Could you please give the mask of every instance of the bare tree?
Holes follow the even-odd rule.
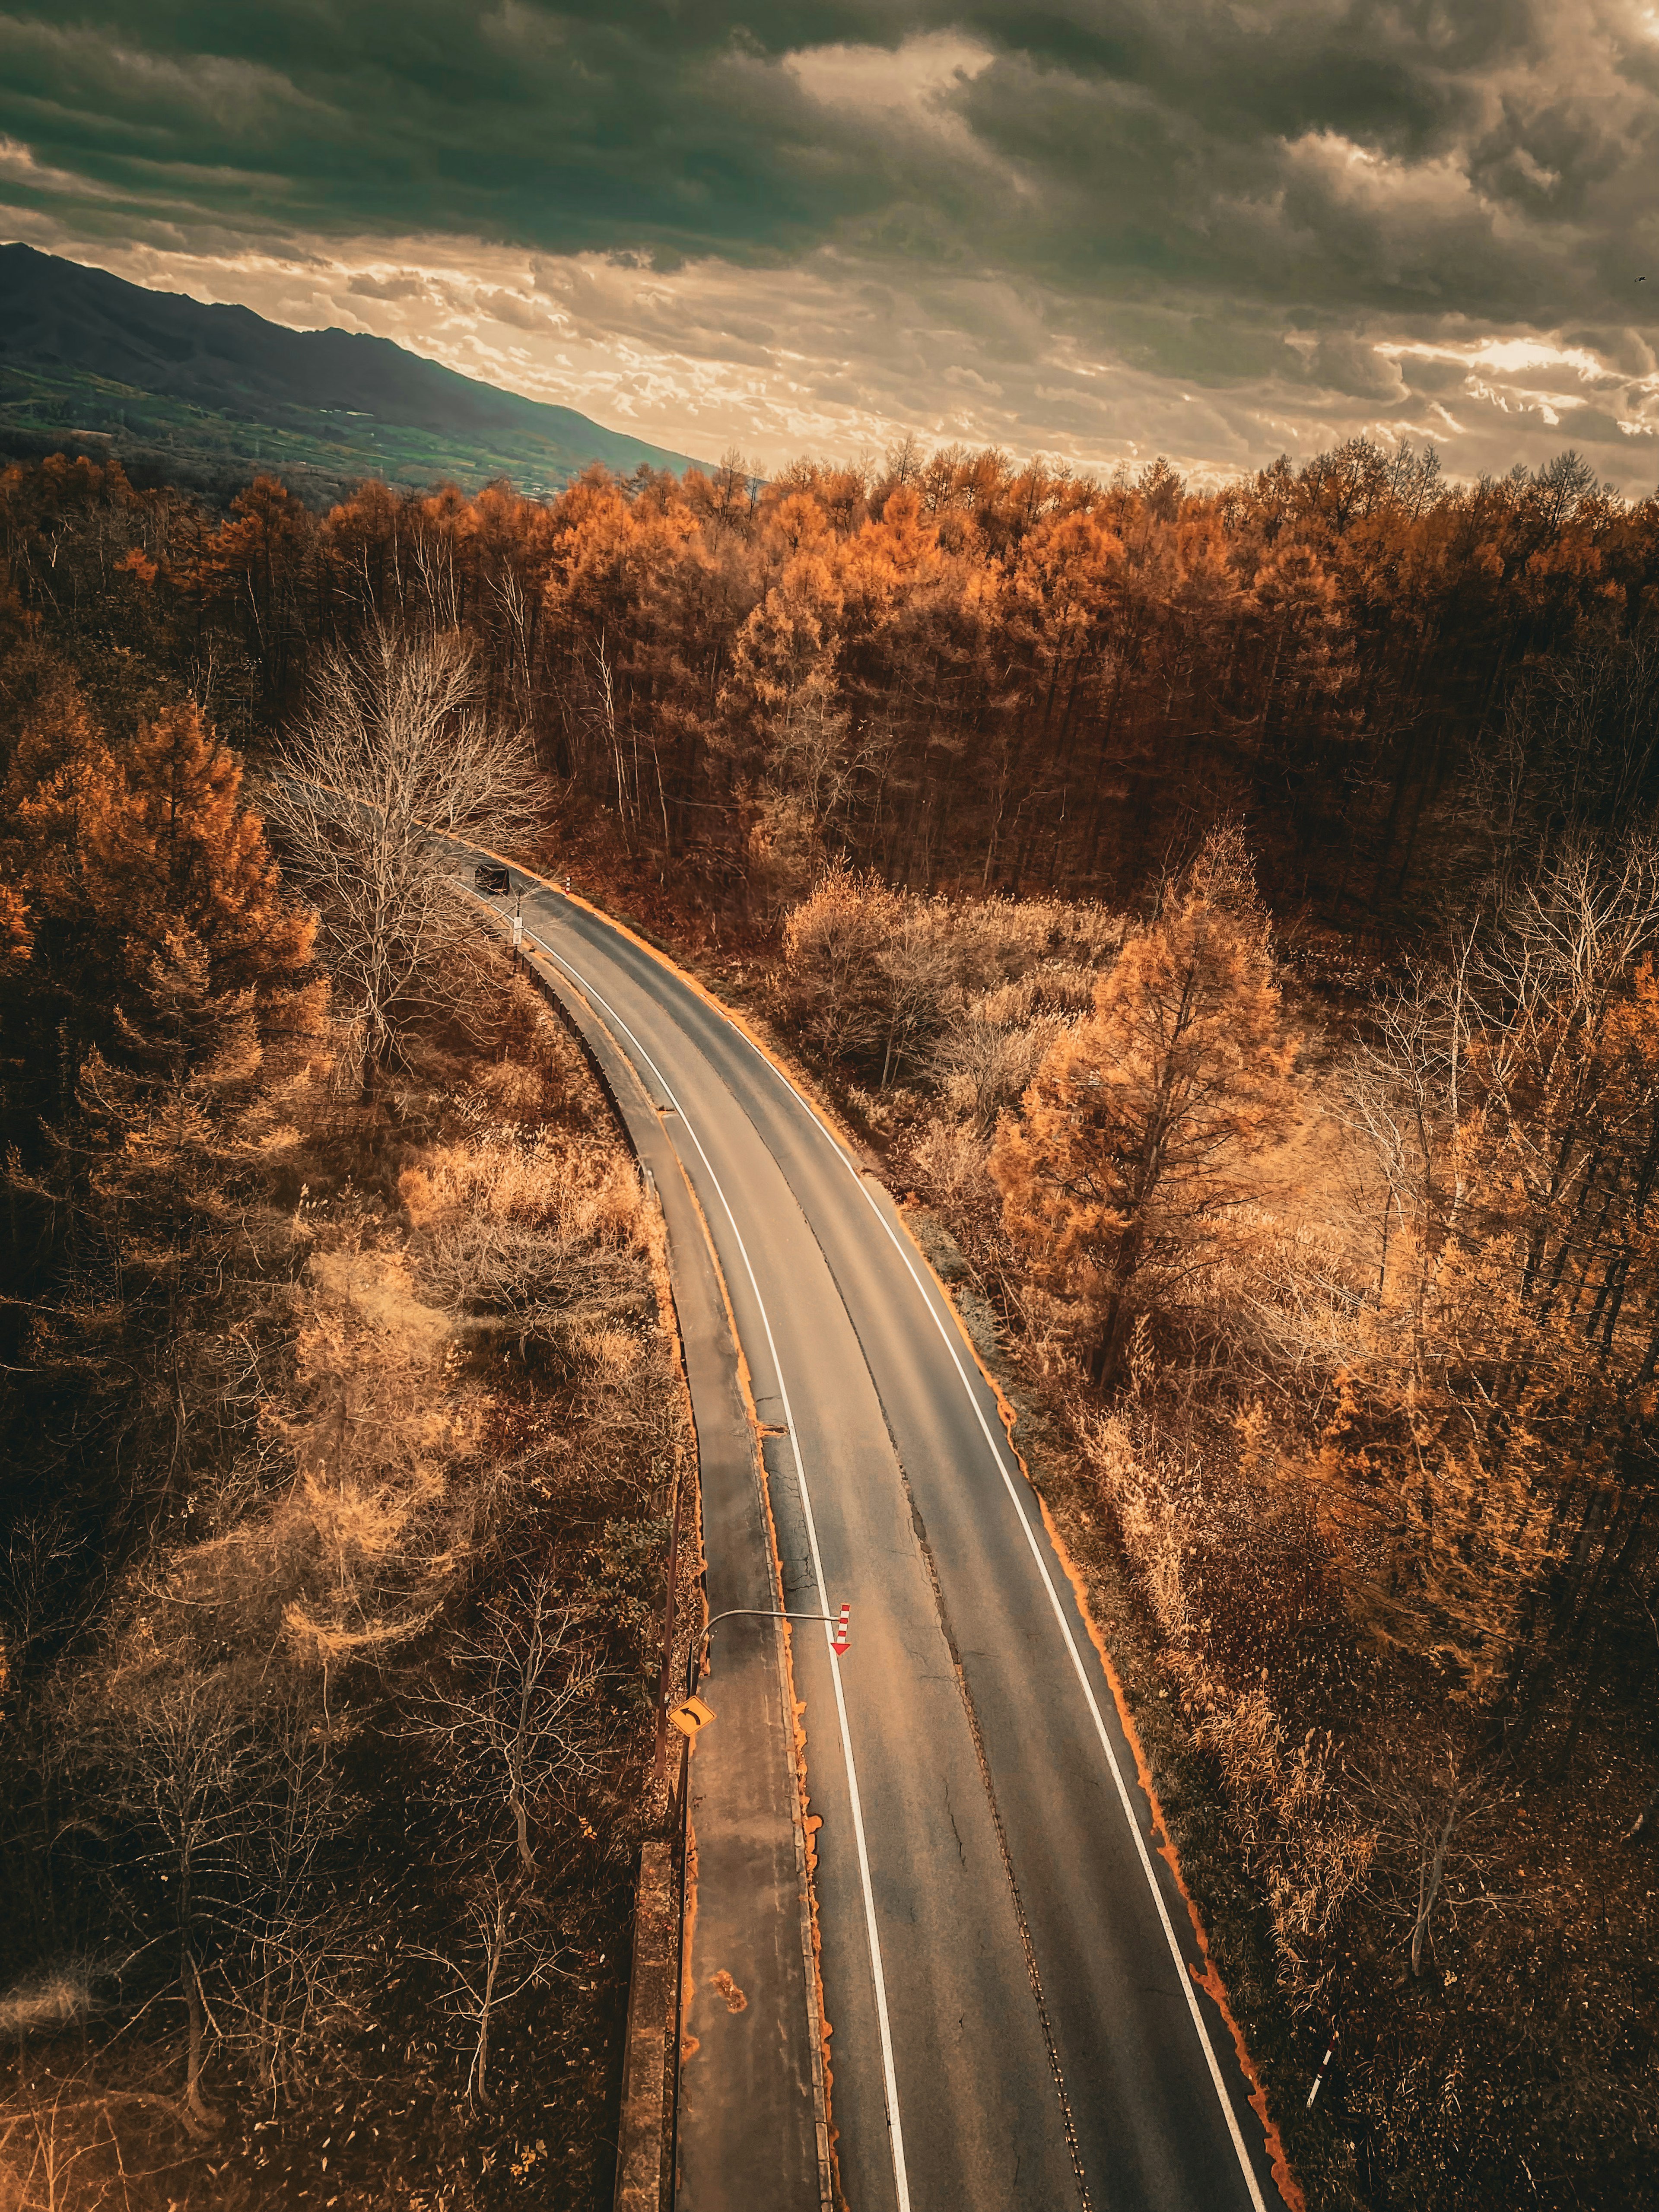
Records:
[[[532,1346],[555,1349],[566,1359],[579,1358],[581,1345],[594,1328],[639,1326],[647,1307],[624,1256],[596,1243],[573,1225],[500,1218],[480,1206],[434,1226],[422,1256],[425,1282],[453,1308],[459,1329],[473,1340],[505,1340],[514,1342],[522,1358]]]
[[[165,1888],[171,1930],[164,1930],[177,1945],[177,1985],[187,2026],[184,2106],[193,2133],[217,2129],[222,2116],[205,2100],[204,2077],[211,2020],[204,1991],[203,1964],[222,1934],[228,1856],[244,1820],[244,1803],[264,1783],[267,1756],[248,1703],[227,1670],[204,1670],[187,1662],[167,1672],[145,1664],[114,1674],[106,1683],[108,1741],[87,1748],[106,1766],[108,1802],[131,1822],[141,1845],[141,1863]]]
[[[466,2092],[477,2108],[492,2109],[488,2075],[491,2031],[501,2008],[533,1984],[545,1981],[557,1972],[558,1939],[539,1915],[532,1893],[521,1883],[505,1878],[500,1866],[490,1861],[477,1873],[470,1889],[465,1924],[453,1944],[443,1949],[414,1948],[410,1954],[440,1966],[448,1976],[446,2008],[462,2027],[471,2047]]]
[[[64,2084],[56,2086],[50,2096],[35,2094],[26,2083],[18,2097],[0,2112],[0,2182],[9,2212],[60,2212],[72,2203],[76,2208],[102,2204],[106,2190],[76,2175],[71,2182],[74,2168],[95,2150],[94,2140],[71,2123],[88,2111],[88,2102],[66,2094]],[[17,2153],[27,2151],[27,2165]]]
[[[887,1014],[879,1088],[885,1090],[890,1077],[922,1060],[960,997],[950,945],[943,940],[927,910],[907,910],[896,931],[884,942],[877,956]]]
[[[78,1555],[71,1518],[61,1503],[55,1503],[37,1512],[12,1521],[3,1553],[0,1553],[0,1622],[3,1626],[9,1668],[21,1676],[25,1661],[35,1649],[68,1625],[62,1585],[65,1572]]]
[[[1348,1067],[1348,1119],[1375,1164],[1382,1234],[1378,1296],[1387,1283],[1389,1232],[1409,1223],[1420,1252],[1460,1226],[1471,1158],[1471,1115],[1498,1131],[1510,1149],[1526,1241],[1529,1292],[1541,1282],[1540,1265],[1562,1223],[1583,1224],[1595,1175],[1617,1137],[1605,1118],[1616,1102],[1645,1138],[1648,1098],[1609,1092],[1607,1042],[1611,1028],[1625,1020],[1633,976],[1659,942],[1659,842],[1640,831],[1610,847],[1582,836],[1566,841],[1547,866],[1488,913],[1477,912],[1461,927],[1440,967],[1413,969],[1405,989],[1377,1007],[1372,1038],[1356,1051]]]
[[[249,2053],[274,2099],[320,2032],[349,2011],[353,1945],[319,1857],[349,1815],[309,1699],[263,1665],[200,1664],[167,1592],[149,1589],[149,1612],[136,1620],[109,1667],[94,1667],[78,1682],[60,1710],[103,1823],[118,1822],[131,1846],[123,1888],[137,1943],[129,1968],[152,1952],[173,1958],[173,1984],[185,2019],[185,2079],[179,2118],[198,2140],[221,2124],[204,2086],[213,2046],[233,2045]]]
[[[440,993],[439,957],[461,914],[449,879],[455,860],[448,839],[501,848],[520,840],[534,825],[537,771],[528,737],[487,714],[472,653],[455,636],[406,635],[382,626],[356,651],[335,651],[325,659],[310,707],[281,750],[264,803],[267,817],[283,847],[289,876],[318,906],[322,918],[321,949],[341,1003],[361,1032],[362,1095],[368,1099],[396,1053],[399,1031]]]
[[[1659,1190],[1659,1010],[1651,964],[1659,937],[1659,846],[1640,830],[1613,846],[1572,836],[1536,876],[1463,924],[1441,969],[1424,969],[1377,1018],[1347,1069],[1346,1103],[1354,1146],[1356,1296],[1346,1315],[1334,1307],[1329,1367],[1348,1379],[1324,1464],[1376,1547],[1373,1565],[1348,1550],[1352,1582],[1377,1626],[1453,1663],[1467,1693],[1498,1698],[1529,1684],[1528,1701],[1582,1639],[1592,1607],[1604,1607],[1634,1559],[1656,1462],[1646,1396],[1659,1360],[1653,1217]]]
[[[904,900],[887,887],[840,864],[824,873],[810,896],[792,910],[784,926],[785,965],[781,988],[787,1013],[808,1038],[830,1060],[865,1060],[881,1048],[889,1029],[878,961],[880,947],[902,926]]]
[[[544,1572],[523,1589],[486,1607],[483,1633],[459,1647],[460,1669],[434,1684],[415,1707],[412,1732],[439,1753],[443,1766],[435,1794],[483,1843],[467,1845],[464,1916],[450,1936],[412,1954],[441,1966],[447,1978],[444,2004],[463,2030],[471,2052],[466,2091],[477,2107],[489,2109],[489,2068],[491,2032],[501,2007],[556,1971],[560,1942],[535,1892],[539,1869],[534,1838],[536,1815],[591,1768],[597,1676],[594,1657],[576,1633],[574,1613],[557,1603],[554,1582]]]
[[[1373,1901],[1386,1917],[1405,1924],[1411,1974],[1420,1977],[1437,1923],[1454,1924],[1469,1911],[1494,1911],[1504,1901],[1489,1887],[1498,1854],[1498,1789],[1491,1772],[1480,1767],[1449,1738],[1425,1756],[1402,1748],[1385,1759],[1370,1772],[1352,1777],[1353,1796],[1374,1829],[1376,1839],[1367,1887]]]
[[[535,1809],[588,1770],[597,1677],[593,1656],[575,1635],[573,1613],[556,1601],[555,1585],[544,1573],[524,1592],[487,1608],[485,1635],[460,1649],[461,1677],[429,1692],[417,1710],[416,1732],[444,1752],[453,1783],[477,1810],[481,1789],[510,1819],[520,1869],[527,1880],[538,1872],[531,1829]]]
[[[234,1878],[227,1888],[235,1915],[236,1955],[228,1978],[222,2027],[227,2044],[246,2052],[274,2113],[283,2093],[295,2094],[305,2087],[315,2054],[331,2028],[362,2023],[352,1986],[362,1949],[361,1931],[322,1864],[325,1847],[338,1837],[354,1809],[330,1759],[327,1738],[303,1705],[287,1702],[265,1720],[270,1753],[260,1790],[243,1806],[243,1818],[228,1839],[226,1856]]]

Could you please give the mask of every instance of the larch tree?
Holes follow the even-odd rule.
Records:
[[[18,1449],[67,1514],[86,1513],[112,1556],[137,1540],[225,1442],[228,1300],[260,1303],[266,1251],[256,1192],[280,1122],[276,1102],[289,1077],[302,1081],[323,989],[309,970],[313,920],[283,888],[258,818],[242,802],[240,765],[187,704],[157,712],[125,747],[112,748],[66,673],[42,684],[9,761],[3,866],[28,908],[28,953],[3,976],[5,1190],[12,1294],[6,1317],[18,1383],[8,1409]]]
[[[167,707],[143,723],[127,747],[112,748],[66,672],[46,684],[12,751],[4,787],[8,824],[0,845],[0,871],[28,918],[32,972],[24,980],[37,1027],[45,1019],[76,1066],[94,1038],[108,1043],[112,999],[132,1016],[170,939],[182,931],[209,964],[213,991],[253,991],[262,1016],[291,1009],[307,984],[315,920],[283,890],[259,817],[244,804],[240,762],[214,734],[191,702]]]
[[[215,988],[290,992],[309,965],[316,920],[284,892],[258,814],[242,804],[242,768],[235,755],[215,737],[193,702],[186,701],[145,722],[119,763],[114,783],[89,830],[87,872],[88,899],[100,923],[128,939],[128,965],[142,975],[172,934],[183,928],[197,940],[211,965]]]
[[[175,579],[186,601],[193,599],[204,614],[210,607],[242,632],[247,653],[258,668],[267,697],[277,696],[286,685],[289,655],[300,641],[296,616],[297,587],[317,530],[312,516],[278,479],[262,476],[232,501],[232,512],[207,541],[179,565]]]
[[[160,1078],[180,1097],[207,1064],[241,1054],[240,1030],[250,1024],[260,1052],[280,1038],[301,1041],[318,1029],[324,988],[309,964],[315,921],[285,890],[265,843],[261,819],[243,803],[241,766],[188,702],[161,708],[123,747],[112,746],[67,671],[48,671],[13,745],[5,781],[6,830],[0,836],[0,875],[20,907],[27,934],[0,970],[0,1126],[18,1157],[7,1222],[18,1265],[27,1248],[43,1261],[64,1234],[74,1244],[87,1222],[89,1121],[82,1080],[92,1060],[123,1081],[128,1107],[148,1123]],[[192,994],[214,1018],[180,1030],[178,986],[187,973]]]
[[[112,753],[72,677],[60,666],[41,671],[6,762],[3,786],[3,821],[0,823],[0,871],[38,924],[68,927],[84,913],[86,902],[83,863],[90,838],[112,799],[118,775]]]
[[[106,991],[107,951],[86,908],[83,868],[87,826],[106,803],[116,774],[112,756],[66,671],[36,666],[0,784],[0,882],[13,922],[0,969],[0,1145],[29,1154],[38,1152],[42,1119],[70,1109],[76,1071],[88,1039],[95,1034]],[[15,1206],[7,1210],[13,1265],[21,1264],[20,1220]]]
[[[0,883],[0,974],[15,963],[21,965],[28,957],[33,941],[26,899],[15,887]]]
[[[1090,1334],[1090,1369],[1108,1386],[1121,1380],[1136,1317],[1152,1303],[1176,1295],[1212,1255],[1224,1226],[1253,1196],[1247,1164],[1286,1129],[1295,1108],[1294,1043],[1286,1033],[1268,931],[1239,841],[1224,832],[1169,891],[1159,915],[1129,937],[1115,964],[1097,987],[1092,1013],[1055,1040],[1017,1112],[1000,1121],[989,1166],[1002,1195],[1005,1228],[1042,1280],[1083,1309]]]

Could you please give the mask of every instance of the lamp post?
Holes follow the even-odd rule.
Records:
[[[667,1732],[671,1725],[684,1738],[678,1801],[684,1812],[689,1780],[689,1756],[691,1740],[716,1716],[693,1692],[692,1686],[700,1677],[702,1661],[714,1629],[727,1620],[741,1617],[824,1623],[831,1627],[830,1650],[836,1656],[844,1656],[850,1648],[850,1604],[844,1602],[836,1613],[796,1612],[773,1608],[729,1608],[710,1620],[693,1644],[688,1656],[687,1694],[678,1707],[671,1707],[666,1686],[666,1651],[665,1655],[665,1680],[659,1691],[655,1764],[656,1778],[659,1784],[665,1778]],[[665,1810],[672,1814],[674,1799],[671,1792]]]
[[[697,1647],[699,1658],[705,1650],[714,1629],[724,1620],[735,1617],[757,1617],[791,1620],[819,1621],[832,1626],[831,1650],[839,1656],[850,1649],[850,1605],[844,1602],[836,1614],[752,1608],[730,1608],[712,1619],[703,1631]]]

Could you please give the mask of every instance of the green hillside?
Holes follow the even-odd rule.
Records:
[[[327,501],[364,475],[405,484],[448,478],[471,489],[501,476],[528,494],[552,491],[596,460],[623,474],[642,465],[678,471],[692,465],[686,457],[601,426],[582,415],[477,382],[380,338],[335,330],[300,333],[270,323],[244,307],[206,307],[179,295],[159,294],[21,246],[0,246],[0,452],[25,457],[61,448],[118,456],[137,475],[227,492],[261,471],[279,475],[310,501]]]

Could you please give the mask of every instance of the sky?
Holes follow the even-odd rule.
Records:
[[[734,9],[700,0],[54,0],[46,7],[0,0],[0,234],[204,301],[237,301],[290,325],[372,331],[460,369],[709,460],[737,449],[764,472],[799,453],[875,457],[900,436],[1045,454],[1105,473],[1162,455],[1201,482],[1314,453],[1351,434],[1436,447],[1455,477],[1535,465],[1571,445],[1621,491],[1648,493],[1659,479],[1659,7],[1615,0],[1021,0],[976,5],[784,0]]]

